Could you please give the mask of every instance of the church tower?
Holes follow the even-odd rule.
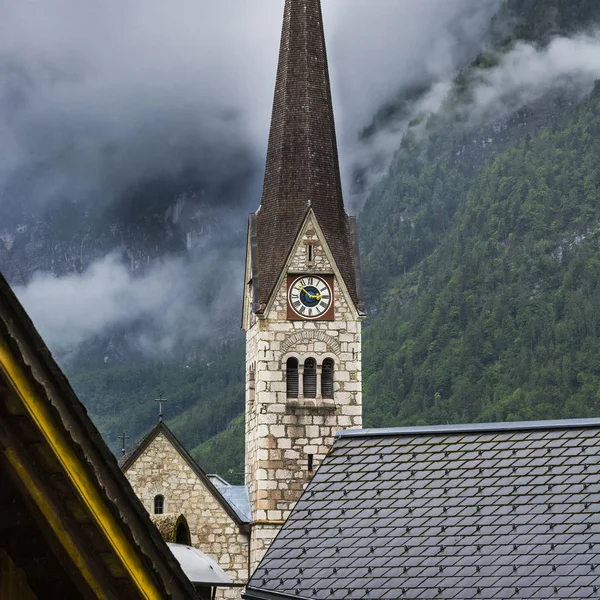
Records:
[[[331,446],[337,430],[362,426],[361,357],[361,321],[364,315],[361,297],[356,221],[344,209],[320,0],[286,0],[283,29],[261,207],[249,217],[243,321],[246,338],[246,477],[253,514],[251,530],[251,569],[255,567]]]

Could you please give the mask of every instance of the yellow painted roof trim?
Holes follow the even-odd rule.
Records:
[[[8,381],[21,400],[29,415],[35,423],[55,456],[66,472],[92,516],[126,569],[142,597],[148,600],[163,600],[162,596],[134,548],[123,532],[121,523],[115,519],[99,492],[97,485],[90,477],[62,430],[56,426],[46,403],[38,394],[31,383],[30,378],[13,355],[6,341],[0,339],[0,368]],[[69,542],[56,519],[49,519],[49,523],[74,562],[80,567],[82,558],[78,554],[75,547]],[[48,507],[43,505],[43,499],[33,493],[33,498],[45,515]],[[82,573],[95,592],[98,584],[88,578],[93,576],[85,569]],[[21,471],[18,475],[25,477],[24,484],[28,484],[26,474]],[[13,463],[17,470],[19,466]]]

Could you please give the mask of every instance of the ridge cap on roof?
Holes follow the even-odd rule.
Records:
[[[563,429],[596,428],[600,427],[600,418],[586,418],[578,419],[503,422],[444,425],[413,426],[390,428],[350,429],[337,431],[336,438],[373,437],[404,436],[432,434],[463,433],[506,431],[518,431],[552,429]]]

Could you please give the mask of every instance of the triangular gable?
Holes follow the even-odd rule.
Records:
[[[202,483],[210,492],[239,528],[246,532],[247,530],[247,523],[243,521],[235,510],[212,482],[208,476],[179,441],[167,425],[163,422],[159,422],[153,429],[136,444],[119,462],[123,473],[127,472],[139,458],[143,455],[145,451],[156,438],[160,434],[164,435],[169,442]]]
[[[195,591],[157,531],[91,420],[4,278],[0,274],[0,476],[3,480],[3,491],[13,494],[15,499],[21,501],[32,528],[38,531],[52,554],[47,556],[61,565],[81,598],[104,598],[114,600],[124,597],[153,599],[194,597]],[[0,539],[0,547],[7,548],[9,536],[4,532]],[[20,524],[14,522],[15,532],[18,536]]]
[[[353,312],[353,317],[357,318],[363,315],[355,303],[343,277],[324,233],[320,225],[314,210],[308,209],[295,238],[278,279],[274,290],[279,290],[285,282],[288,273],[294,270],[292,267],[295,259],[299,254],[303,254],[303,240],[306,233],[309,228],[314,228],[317,237],[324,251],[329,268],[328,271],[335,275],[337,281],[343,293],[347,300],[348,305]],[[273,293],[263,313],[267,316],[276,298],[277,294]],[[322,271],[314,271],[318,275]]]

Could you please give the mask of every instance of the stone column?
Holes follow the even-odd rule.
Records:
[[[317,364],[317,380],[316,399],[318,400],[322,399],[322,364]]]
[[[300,361],[299,360],[298,369],[298,399],[304,399],[303,381],[304,367],[304,363],[300,363]]]

